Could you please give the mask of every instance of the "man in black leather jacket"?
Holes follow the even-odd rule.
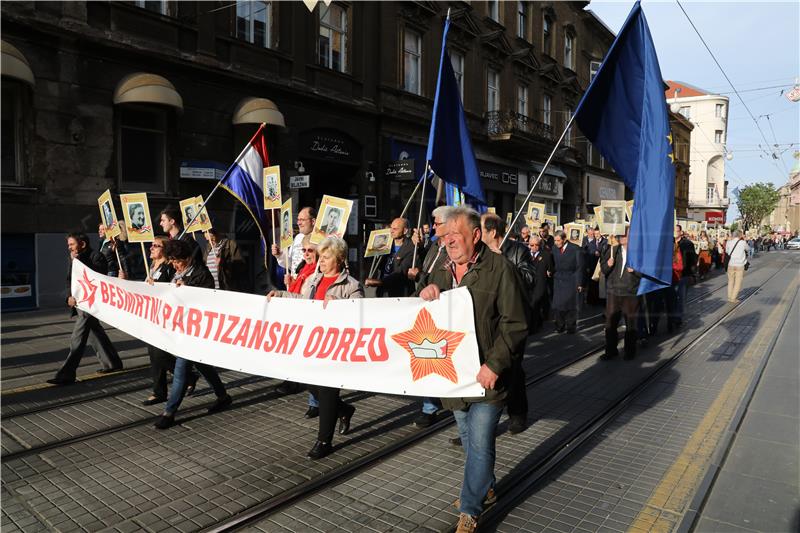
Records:
[[[624,317],[626,325],[624,348],[625,352],[624,359],[633,359],[636,353],[637,331],[637,317],[639,310],[639,299],[637,295],[641,274],[628,266],[627,248],[628,238],[627,233],[619,238],[619,244],[610,246],[605,249],[601,259],[601,269],[606,278],[607,295],[605,332],[606,342],[605,352],[601,359],[609,359],[618,356],[618,337],[617,328],[620,318]]]
[[[485,213],[481,218],[482,240],[492,252],[502,254],[515,268],[520,284],[525,293],[523,297],[529,330],[533,320],[533,313],[531,305],[535,273],[534,267],[528,247],[521,242],[508,239],[501,245],[502,239],[506,229],[506,224],[500,217],[492,213]],[[507,407],[509,418],[509,432],[514,435],[525,430],[527,425],[528,401],[527,403],[525,376],[522,364],[524,354],[520,354],[512,368],[511,379],[507,400]]]

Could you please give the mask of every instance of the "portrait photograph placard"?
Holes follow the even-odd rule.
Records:
[[[192,233],[199,231],[201,231],[200,217],[195,218],[197,211],[197,197],[191,197],[180,201],[179,205],[181,213],[183,225],[187,232]],[[190,227],[188,223],[194,219]]]
[[[634,200],[630,200],[626,202],[626,217],[628,222],[632,222],[632,214],[634,202]]]
[[[582,245],[585,229],[584,224],[574,223],[575,222],[564,225],[564,230],[567,236],[568,241],[580,246]]]
[[[280,248],[285,249],[291,247],[293,244],[294,239],[292,221],[292,198],[290,198],[281,206],[279,219],[280,225]]]
[[[510,229],[511,223],[512,223],[514,214],[510,212],[508,212],[506,218],[506,224],[509,229]]]
[[[263,169],[263,183],[264,205],[264,210],[273,209],[280,209],[282,205],[281,187],[280,170],[280,166],[276,165],[268,167]]]
[[[625,214],[626,202],[623,200],[603,200],[601,203],[601,233],[609,235],[623,235],[625,232]]]
[[[340,237],[344,236],[350,214],[352,210],[353,201],[332,196],[324,195],[322,199],[311,238],[311,242],[318,245],[325,237],[333,235]]]
[[[390,228],[371,230],[369,237],[364,257],[366,258],[384,255],[391,252],[392,246],[391,230]]]
[[[132,194],[124,194],[120,195],[121,202],[124,220],[129,242],[150,242],[154,240],[154,230],[151,219],[147,197],[146,193],[136,193]]]
[[[204,232],[210,230],[213,226],[210,219],[208,208],[202,209],[204,203],[204,199],[202,195],[198,195],[200,196],[195,197],[196,201],[195,206],[195,212],[199,213],[198,219],[200,226],[200,230]]]
[[[487,207],[487,212],[489,213],[496,214],[496,208],[494,207]]]
[[[558,224],[558,219],[557,215],[543,215],[543,219],[542,222],[546,222],[549,224],[551,232]]]
[[[544,221],[545,211],[545,205],[541,203],[529,202],[527,211],[526,215],[526,219],[529,219],[533,221],[533,224],[540,223]]]
[[[593,221],[597,227],[601,225],[603,220],[602,219],[602,207],[600,206],[595,206],[593,209],[594,214],[593,217]]]
[[[101,222],[106,228],[105,233],[107,239],[112,239],[120,235],[121,231],[118,224],[118,220],[113,203],[110,190],[106,190],[98,199],[98,204],[101,216]]]

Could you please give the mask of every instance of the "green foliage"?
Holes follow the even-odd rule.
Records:
[[[752,226],[758,227],[763,219],[771,213],[777,206],[780,199],[780,195],[772,183],[757,183],[744,187],[738,191],[737,200],[738,208],[742,218],[745,228],[749,228]]]
[[[732,232],[738,230],[738,223],[734,222],[730,224],[729,230]]]

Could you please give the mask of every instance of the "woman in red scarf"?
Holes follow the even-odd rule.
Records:
[[[315,273],[317,266],[317,245],[310,243],[310,235],[306,235],[302,242],[303,259],[304,263],[296,277],[286,274],[285,281],[288,292],[298,294],[302,293],[302,289],[308,279]]]

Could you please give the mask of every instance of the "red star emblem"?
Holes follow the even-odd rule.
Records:
[[[458,382],[457,374],[451,357],[464,337],[465,333],[444,330],[437,327],[427,309],[422,309],[418,314],[412,328],[404,332],[392,335],[391,338],[410,354],[410,366],[414,382],[430,374],[438,374],[454,383]]]
[[[84,293],[84,298],[78,301],[80,303],[87,302],[88,306],[92,307],[94,303],[97,289],[97,286],[88,278],[88,274],[87,270],[84,270],[83,275],[83,279],[78,279],[78,282]]]

